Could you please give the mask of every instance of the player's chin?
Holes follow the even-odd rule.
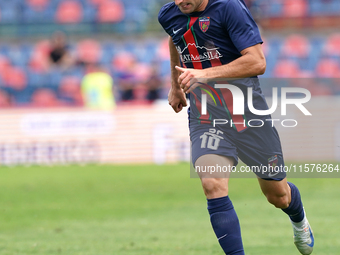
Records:
[[[185,14],[189,14],[193,12],[193,6],[191,5],[190,4],[188,8],[186,8],[179,6],[180,11]]]

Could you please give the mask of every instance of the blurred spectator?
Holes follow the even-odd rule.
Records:
[[[153,101],[159,99],[160,99],[161,95],[162,83],[161,77],[159,75],[157,68],[154,68],[152,71],[150,78],[148,79],[146,83],[148,90],[147,99],[151,101]]]
[[[123,101],[127,101],[132,100],[134,99],[133,90],[137,81],[135,73],[137,64],[135,57],[131,53],[125,52],[121,52],[114,58],[113,62],[113,66],[117,74],[117,79],[120,92],[120,99]]]
[[[62,79],[58,90],[60,98],[68,104],[72,106],[82,106],[83,104],[83,98],[81,92],[81,82],[79,78],[75,76],[67,76]]]
[[[137,85],[136,85],[132,93],[133,95],[133,101],[132,101],[128,103],[139,104],[148,104],[152,102],[150,101],[149,101],[147,97],[149,92],[148,88],[146,84],[141,83]]]
[[[88,65],[88,73],[84,77],[81,84],[81,89],[84,101],[85,106],[92,108],[106,110],[110,110],[116,107],[115,101],[113,93],[113,80],[111,76],[102,68],[97,65]]]
[[[51,40],[51,44],[50,49],[49,56],[51,63],[59,66],[65,68],[69,67],[74,62],[70,54],[68,49],[66,36],[63,32],[59,31],[57,31],[52,35]]]

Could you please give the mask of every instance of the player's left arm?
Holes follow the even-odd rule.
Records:
[[[256,44],[256,45],[249,47],[245,49],[240,52],[242,56],[231,62],[227,64],[219,66],[204,69],[200,70],[188,68],[176,67],[177,70],[181,72],[181,74],[179,77],[178,82],[185,93],[190,92],[190,83],[193,81],[190,79],[204,79],[209,80],[219,78],[244,78],[251,77],[259,75],[264,74],[266,67],[266,62],[265,57],[262,50],[261,44]]]

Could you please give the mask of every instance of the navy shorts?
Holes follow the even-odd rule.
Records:
[[[226,125],[217,125],[214,127],[210,124],[200,124],[190,125],[190,137],[192,144],[192,163],[195,165],[196,160],[201,156],[208,154],[215,154],[234,158],[236,167],[239,158],[259,177],[268,180],[281,180],[285,178],[286,174],[284,170],[284,163],[281,145],[279,136],[275,127],[272,127],[272,123],[265,121],[263,127],[250,127],[242,132],[238,132],[233,128]]]

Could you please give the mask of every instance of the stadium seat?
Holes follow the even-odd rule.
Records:
[[[50,47],[50,43],[48,40],[44,40],[39,42],[35,45],[34,49],[30,58],[29,65],[30,69],[39,72],[44,72],[48,71],[50,64],[49,57]]]
[[[283,12],[284,16],[291,17],[301,17],[305,16],[308,12],[308,4],[307,0],[285,0],[283,3]]]
[[[288,37],[285,40],[282,47],[281,52],[284,56],[291,56],[295,57],[304,58],[308,56],[310,52],[311,48],[310,42],[309,41],[305,36],[296,34]]]
[[[294,61],[288,60],[280,60],[282,61],[278,61],[274,69],[274,75],[275,77],[284,78],[296,78],[300,77],[301,71],[298,64]]]
[[[317,65],[316,69],[316,73],[318,77],[329,78],[340,78],[340,66],[339,62],[333,59],[322,59]]]
[[[27,2],[24,3],[22,7],[22,11],[21,16],[23,24],[24,23],[52,23],[54,22],[53,18],[55,11],[52,4],[48,1],[47,0],[44,4],[40,6],[37,1],[36,5],[32,5]]]
[[[58,99],[56,94],[53,90],[46,88],[40,88],[42,89],[37,89],[37,90],[33,92],[31,100],[31,105],[35,107],[55,107],[63,105]]]
[[[71,0],[69,1],[64,1],[62,2],[58,5],[56,13],[55,18],[58,23],[78,23],[82,20],[83,16],[83,9],[81,3],[77,1]]]
[[[0,55],[0,75],[2,78],[5,74],[6,75],[8,69],[11,68],[11,64],[8,58],[2,55]]]
[[[2,89],[0,89],[0,108],[7,108],[12,106],[12,100],[10,95],[9,94],[9,93]]]
[[[318,15],[338,15],[340,11],[340,2],[337,0],[309,0],[310,10],[310,14],[315,16]]]
[[[76,48],[78,60],[82,62],[83,63],[98,63],[101,57],[102,53],[101,44],[96,41],[91,39],[87,39],[82,41],[77,44],[77,50]]]
[[[25,88],[27,84],[27,80],[25,72],[20,68],[18,67],[10,67],[8,68],[7,68],[6,72],[2,74],[3,81],[6,86],[13,88],[16,90],[21,90]]]
[[[136,59],[134,55],[129,52],[123,51],[114,56],[114,57],[112,61],[113,67],[114,70],[118,72],[125,72],[130,69],[131,69],[132,65],[133,67],[136,63]]]
[[[20,9],[18,3],[10,1],[0,1],[0,21],[1,23],[10,24],[15,24],[19,22],[20,18]]]
[[[114,0],[116,1],[105,1],[101,3],[98,5],[97,20],[100,22],[109,22],[116,23],[122,21],[124,18],[124,7],[120,1]]]
[[[115,54],[115,45],[113,43],[109,42],[110,43],[102,43],[102,52],[101,56],[100,63],[104,65],[110,65],[112,59]]]
[[[164,38],[160,43],[158,47],[158,51],[157,54],[160,58],[160,60],[166,60],[170,59],[169,44],[169,40],[168,38]]]
[[[49,3],[50,0],[26,0],[27,5],[31,6],[34,9],[38,11],[41,11],[45,9]]]
[[[59,91],[60,98],[69,103],[73,105],[77,105],[79,106],[83,104],[82,96],[81,91],[81,86],[80,88],[81,81],[79,77],[73,76],[66,76],[61,80],[58,93]]]
[[[336,56],[340,56],[340,34],[333,34],[335,35],[331,35],[326,41],[324,47],[324,53],[329,56],[336,55]]]
[[[107,2],[112,0],[88,0],[88,2],[94,5],[97,5]]]

